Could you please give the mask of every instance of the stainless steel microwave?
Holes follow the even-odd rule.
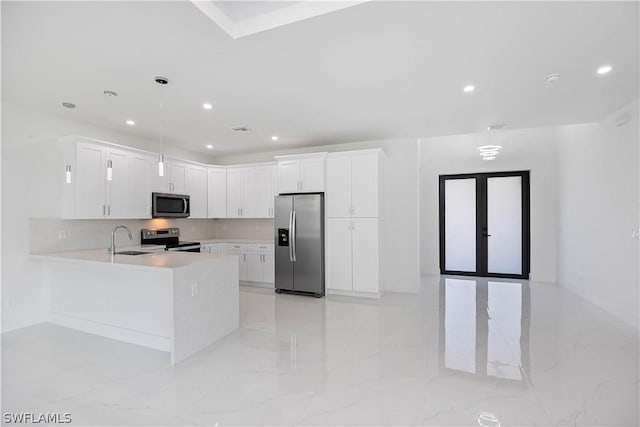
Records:
[[[158,193],[154,192],[152,195],[152,218],[185,218],[190,216],[190,195],[183,195],[167,193]]]

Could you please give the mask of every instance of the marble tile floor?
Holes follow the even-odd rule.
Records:
[[[213,346],[175,366],[170,366],[168,354],[48,324],[42,324],[2,334],[2,412],[71,413],[72,425],[329,425],[350,425],[519,426],[584,425],[596,426],[639,425],[639,333],[591,304],[554,285],[522,281],[452,277],[423,277],[420,294],[387,293],[380,301],[330,296],[322,299],[276,294],[265,289],[241,288],[241,328]]]

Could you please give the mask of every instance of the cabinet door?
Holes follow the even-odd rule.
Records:
[[[278,186],[280,194],[287,193],[295,193],[299,191],[300,173],[300,160],[287,160],[285,161],[280,161],[278,165]]]
[[[186,190],[185,186],[186,182],[186,164],[182,162],[174,160],[171,160],[170,167],[170,172],[171,192],[178,194],[186,194]]]
[[[301,186],[300,191],[305,192],[323,192],[325,189],[325,158],[310,158],[310,159],[301,159]]]
[[[263,253],[263,266],[264,270],[263,282],[268,283],[275,283],[275,259],[273,253]]]
[[[353,217],[372,217],[374,218],[379,216],[378,201],[379,192],[378,171],[378,155],[373,153],[352,156],[351,162],[352,210]]]
[[[240,213],[241,217],[246,218],[251,218],[256,216],[257,195],[256,174],[255,168],[243,168],[242,173],[242,201]]]
[[[134,153],[130,160],[130,175],[131,179],[130,183],[131,189],[131,218],[151,218],[151,203],[152,183],[157,175],[157,166],[156,159],[150,156],[136,153]]]
[[[352,249],[353,271],[353,290],[364,292],[379,292],[379,279],[378,275],[379,269],[378,238],[378,219],[369,218],[359,219],[352,219]]]
[[[247,265],[247,281],[258,282],[263,282],[263,271],[262,254],[258,253],[246,253]]]
[[[187,165],[185,175],[185,194],[190,195],[190,218],[207,218],[207,183],[208,179],[207,174],[207,168],[195,165]]]
[[[227,169],[227,217],[232,218],[240,218],[240,209],[242,205],[242,187],[243,173],[242,169],[236,168],[238,169]]]
[[[326,285],[327,289],[352,291],[352,255],[351,232],[350,226],[352,220],[339,218],[331,218],[327,220],[327,281]]]
[[[132,218],[131,205],[131,167],[130,160],[133,155],[133,153],[122,150],[108,148],[106,151],[107,159],[105,164],[107,181],[106,193],[106,212],[108,218]],[[109,176],[108,165],[111,161],[111,176]]]
[[[328,217],[350,217],[352,208],[351,197],[351,158],[347,155],[336,157],[329,157],[327,160],[327,190],[326,194],[327,206],[327,213]]]
[[[79,143],[76,150],[77,167],[76,192],[76,217],[85,219],[92,218],[101,218],[105,217],[106,211],[106,187],[105,164],[105,151],[104,147],[91,144]]]
[[[227,171],[223,168],[208,168],[208,218],[226,218],[227,190]]]
[[[273,218],[274,196],[275,192],[273,183],[276,169],[275,166],[262,166],[257,168],[256,169],[256,197],[257,201],[256,206],[255,216],[259,218]]]
[[[240,253],[238,254],[237,254],[239,258],[239,280],[246,281],[248,280],[248,263],[247,254],[245,253]]]

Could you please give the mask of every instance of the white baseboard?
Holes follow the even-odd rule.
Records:
[[[381,293],[364,292],[354,291],[346,291],[342,290],[326,289],[325,292],[328,295],[335,295],[355,297],[360,297],[374,299],[380,299]]]
[[[274,290],[275,288],[274,284],[272,283],[261,282],[243,281],[239,281],[239,284],[242,286],[254,287],[268,289]]]
[[[46,321],[46,317],[44,312],[39,313],[31,313],[27,315],[20,316],[16,316],[11,318],[3,318],[2,323],[1,332],[3,333],[19,329],[37,324]]]
[[[57,313],[49,312],[46,316],[46,321],[55,324],[77,330],[109,338],[146,347],[163,351],[171,352],[171,338],[149,334],[142,332],[74,317],[64,315]]]

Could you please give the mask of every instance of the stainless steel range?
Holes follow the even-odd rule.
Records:
[[[166,245],[165,250],[171,251],[200,252],[200,242],[180,241],[180,232],[179,228],[166,228],[164,229],[141,229],[141,245]]]

